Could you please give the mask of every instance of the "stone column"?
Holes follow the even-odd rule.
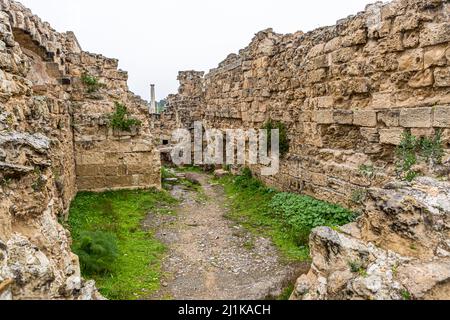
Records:
[[[155,85],[153,84],[151,84],[151,99],[149,111],[150,114],[156,114],[157,112],[157,107],[155,97]]]

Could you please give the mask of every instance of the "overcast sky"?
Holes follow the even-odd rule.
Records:
[[[179,70],[193,70],[206,71],[215,67],[231,53],[236,53],[248,44],[256,32],[271,27],[278,33],[292,33],[299,30],[309,31],[318,27],[335,24],[337,20],[363,10],[367,4],[376,1],[364,0],[219,0],[53,0],[18,0],[30,8],[44,20],[49,22],[57,31],[74,31],[83,49],[120,60],[120,68],[129,72],[129,89],[149,100],[149,83],[155,83],[157,87],[157,99],[164,99],[168,94],[177,92],[178,83],[176,78]]]

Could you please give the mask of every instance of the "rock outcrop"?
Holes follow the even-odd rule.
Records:
[[[370,197],[364,213],[357,222],[336,230],[324,227],[313,230],[310,239],[311,254],[314,259],[310,272],[299,279],[292,298],[309,300],[338,299],[375,299],[379,300],[428,299],[450,299],[450,184],[420,177],[412,186],[392,185],[385,189],[370,189]]]
[[[127,73],[118,69],[118,61],[82,51],[73,33],[58,33],[19,3],[8,0],[0,0],[0,299],[96,299],[101,298],[92,282],[86,282],[81,278],[78,259],[71,251],[71,240],[69,232],[59,223],[66,218],[71,201],[79,190],[101,191],[106,189],[141,188],[160,187],[160,167],[159,152],[155,149],[158,143],[151,132],[147,103],[128,91]],[[129,115],[142,123],[124,132],[112,129],[109,123],[117,101],[128,108]],[[90,76],[91,83],[82,79]]]

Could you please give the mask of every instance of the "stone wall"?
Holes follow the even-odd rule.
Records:
[[[200,87],[203,91],[200,101],[188,106],[185,102],[194,96],[182,88],[199,87],[198,78],[194,77],[191,86],[184,83],[190,78],[184,78],[180,93],[168,100],[183,101],[181,109],[196,113],[191,118],[202,118],[206,126],[218,128],[260,128],[269,119],[284,122],[289,128],[290,151],[282,161],[280,174],[264,180],[280,189],[305,193],[320,199],[337,202],[350,207],[353,190],[380,185],[395,176],[395,148],[405,130],[410,130],[415,136],[433,136],[438,129],[442,129],[446,154],[445,160],[449,160],[450,134],[450,47],[449,1],[427,0],[399,0],[386,4],[378,3],[368,6],[365,11],[337,22],[335,26],[321,28],[307,33],[300,32],[285,35],[277,34],[270,29],[258,33],[249,45],[237,54],[233,54],[206,75]],[[360,170],[360,165],[375,166],[375,178],[368,179]],[[201,91],[194,91],[196,99]]]
[[[308,33],[276,34],[270,29],[258,33],[248,47],[228,57],[200,81],[201,73],[191,72],[180,73],[181,87],[179,93],[168,98],[173,108],[161,118],[182,115],[173,127],[191,127],[193,121],[201,119],[206,128],[261,128],[269,119],[286,123],[291,149],[282,160],[280,173],[271,177],[260,177],[266,182],[282,190],[307,194],[320,199],[359,209],[361,214],[356,222],[338,229],[324,227],[313,230],[310,240],[312,262],[311,271],[298,280],[291,299],[364,299],[368,300],[450,299],[450,202],[450,45],[450,0],[396,0],[387,4],[379,3],[367,6],[366,11],[339,21],[335,26],[318,29]],[[396,166],[398,159],[396,148],[401,143],[403,132],[409,132],[418,137],[434,137],[440,130],[444,149],[443,163],[438,166],[425,163],[413,168],[422,176],[411,183],[400,181]],[[355,203],[355,196],[359,194],[364,196]],[[252,167],[257,176],[260,171],[258,167]]]
[[[127,73],[116,69],[119,61],[88,53],[81,53],[68,56],[68,66],[70,74],[74,79],[72,97],[73,105],[77,184],[79,191],[99,191],[115,189],[159,188],[161,183],[160,172],[160,155],[156,148],[159,143],[154,138],[149,117],[147,103],[128,91],[127,83],[128,77]],[[132,128],[130,132],[121,132],[108,126],[109,116],[115,112],[115,102],[121,103],[126,106],[130,112],[130,116],[142,122],[140,126]],[[93,93],[88,93],[84,85],[79,80],[83,74],[88,74],[97,78],[104,87]]]
[[[0,299],[100,299],[93,282],[86,282],[81,278],[78,259],[70,250],[71,242],[70,234],[58,222],[66,218],[70,204],[78,190],[93,190],[160,187],[160,161],[151,130],[152,125],[148,119],[146,103],[127,90],[127,73],[117,69],[118,61],[82,51],[73,33],[58,33],[19,3],[8,0],[0,0],[0,244]],[[127,106],[131,116],[140,120],[143,124],[129,133],[112,131],[108,126],[109,114],[113,112],[116,101]],[[85,73],[97,77],[104,86],[95,92],[89,93],[80,77]]]

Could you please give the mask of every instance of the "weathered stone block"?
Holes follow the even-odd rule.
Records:
[[[378,121],[384,124],[385,126],[390,127],[397,127],[399,126],[400,116],[400,110],[385,110],[378,112]]]
[[[334,111],[332,110],[318,110],[313,112],[313,121],[317,123],[318,124],[333,124],[334,122]]]
[[[92,152],[86,152],[81,155],[81,163],[78,164],[81,165],[101,165],[105,163],[105,155],[104,153]]]
[[[427,46],[435,45],[443,43],[450,41],[450,23],[426,23],[423,28],[420,34],[420,44],[422,47]]]
[[[434,114],[433,127],[449,128],[450,126],[450,105],[448,106],[440,106],[434,107]]]
[[[432,126],[432,108],[412,108],[408,109],[402,109],[400,115],[400,126],[407,128],[427,128]]]
[[[408,83],[409,86],[413,88],[420,88],[429,87],[433,85],[434,81],[433,71],[430,69],[426,69],[428,70],[420,71],[413,76]]]
[[[333,113],[334,122],[338,124],[346,125],[350,125],[353,124],[353,113],[352,111],[342,110],[335,110]]]
[[[317,98],[317,108],[320,109],[325,109],[332,108],[334,103],[334,100],[332,96],[325,96]]]
[[[101,175],[100,171],[99,173],[99,168],[101,168],[97,165],[78,165],[76,168],[76,172],[77,176],[86,177],[91,177]]]
[[[446,55],[447,47],[445,46],[440,46],[438,47],[433,47],[427,50],[424,55],[424,68],[426,69],[433,66],[444,66],[447,64],[447,60]]]
[[[101,171],[104,176],[114,176],[118,175],[118,166],[105,166],[101,168]]]
[[[404,132],[404,129],[400,128],[395,128],[391,129],[381,129],[380,132],[380,142],[384,144],[398,145],[400,144],[402,140],[402,136]]]
[[[422,49],[413,49],[415,50],[410,50],[403,53],[398,60],[399,66],[399,70],[402,71],[413,71],[422,70],[424,65],[424,54]]]
[[[436,68],[434,72],[434,76],[435,84],[436,87],[450,87],[450,67],[445,67],[447,68]]]
[[[360,132],[364,139],[371,143],[378,143],[380,140],[380,135],[377,128],[362,128],[361,127]]]
[[[368,127],[376,127],[377,123],[377,115],[375,111],[371,110],[356,110],[355,112],[354,110],[353,120],[353,124],[357,126]]]
[[[393,94],[390,92],[379,92],[377,93],[373,93],[372,96],[372,100],[370,104],[370,108],[375,109],[386,109],[391,108],[394,106],[393,99]]]

